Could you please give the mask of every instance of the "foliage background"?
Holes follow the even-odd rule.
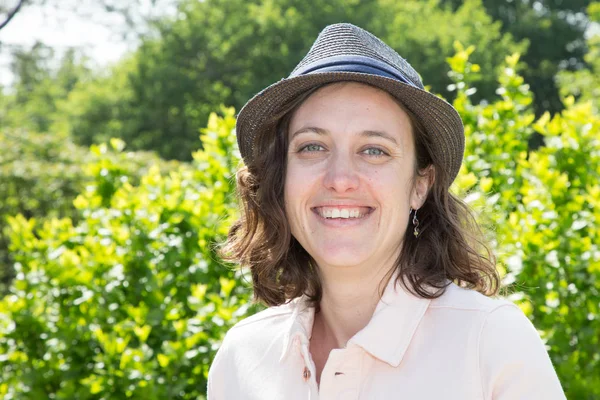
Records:
[[[258,90],[288,74],[325,24],[344,20],[358,24],[381,36],[415,66],[431,89],[451,100],[463,118],[467,137],[466,161],[452,190],[464,197],[478,212],[494,246],[509,295],[532,320],[545,341],[569,399],[600,399],[600,247],[600,201],[599,36],[600,4],[590,2],[471,0],[388,1],[207,0],[203,2],[180,0],[176,16],[151,20],[138,48],[107,71],[89,68],[85,55],[72,50],[57,57],[53,49],[41,43],[13,54],[14,85],[0,89],[0,257],[0,397],[7,399],[203,399],[208,368],[223,335],[232,324],[261,307],[252,303],[247,275],[219,260],[215,253],[237,211],[232,181],[240,160],[235,141],[235,111]]]

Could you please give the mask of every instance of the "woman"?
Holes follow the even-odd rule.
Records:
[[[416,71],[394,51],[370,33],[347,23],[327,26],[289,78],[272,85],[250,100],[240,112],[236,129],[244,166],[237,175],[242,208],[241,218],[232,228],[223,252],[230,258],[251,269],[255,297],[271,307],[237,324],[228,333],[210,369],[208,392],[209,400],[236,399],[564,399],[564,395],[545,348],[533,326],[517,307],[506,301],[487,297],[498,293],[499,279],[491,256],[466,205],[448,192],[462,161],[464,142],[462,121],[452,106],[426,91]]]

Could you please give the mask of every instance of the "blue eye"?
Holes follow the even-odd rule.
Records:
[[[299,149],[299,152],[306,152],[304,151],[312,152],[321,151],[322,148],[323,150],[323,146],[319,145],[320,144],[310,143],[312,144],[308,144]]]
[[[366,149],[362,152],[370,156],[380,157],[381,156],[387,155],[388,154],[384,151],[378,148],[374,147],[371,147]]]

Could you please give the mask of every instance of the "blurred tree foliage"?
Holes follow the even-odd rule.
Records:
[[[212,115],[202,137],[203,149],[195,153],[192,165],[182,164],[168,175],[151,168],[138,185],[131,184],[126,171],[108,157],[106,145],[92,148],[99,158],[86,167],[96,182],[74,200],[81,220],[51,219],[42,223],[19,216],[11,218],[5,234],[9,235],[18,273],[7,296],[0,300],[0,395],[23,399],[101,399],[198,399],[204,394],[208,367],[225,332],[239,318],[256,310],[250,306],[247,278],[219,263],[213,245],[223,239],[237,211],[233,194],[233,178],[239,159],[234,133],[234,111],[227,108],[220,119]],[[589,104],[566,98],[564,111],[551,118],[548,113],[536,120],[532,95],[518,71],[519,56],[507,57],[499,72],[499,97],[488,99],[488,104],[474,104],[471,100],[481,67],[472,61],[473,48],[455,44],[456,54],[448,59],[455,93],[454,105],[464,118],[468,154],[453,190],[481,212],[480,220],[488,226],[510,296],[533,321],[545,339],[568,398],[590,400],[600,397],[600,362],[599,353],[600,309],[600,117]],[[547,146],[531,152],[526,141],[535,131],[545,136]],[[113,139],[113,148],[118,151],[124,143]]]
[[[557,79],[561,92],[562,96],[572,95],[582,101],[590,101],[597,112],[600,102],[600,2],[594,2],[588,8],[588,14],[591,20],[598,24],[596,27],[596,34],[591,35],[588,39],[588,45],[589,51],[584,58],[589,68],[587,68],[576,71],[562,71],[557,75]]]
[[[12,127],[22,129],[27,129],[37,132],[48,132],[58,117],[58,106],[60,102],[65,100],[78,81],[92,72],[84,66],[85,59],[81,59],[77,51],[73,50],[68,50],[59,61],[59,67],[54,69],[52,65],[55,60],[54,50],[38,41],[29,49],[20,49],[13,52],[10,68],[15,78],[13,86],[3,94],[0,106],[1,127]]]
[[[198,129],[204,125],[210,112],[223,103],[239,108],[254,94],[268,85],[288,75],[305,53],[323,27],[334,22],[349,21],[370,30],[394,47],[422,73],[425,82],[438,92],[447,94],[446,87],[450,82],[443,56],[453,54],[452,43],[454,39],[474,44],[481,49],[474,57],[487,73],[479,76],[480,98],[492,95],[494,90],[494,69],[501,61],[503,54],[524,50],[524,44],[517,44],[507,35],[500,34],[500,25],[487,16],[480,0],[468,0],[455,13],[438,0],[397,2],[389,0],[366,1],[350,0],[307,1],[293,0],[211,0],[203,1],[181,0],[176,16],[155,23],[156,34],[145,38],[135,56],[116,67],[111,74],[77,85],[62,109],[73,137],[80,143],[88,145],[115,136],[123,138],[132,149],[153,149],[166,158],[189,160],[191,148],[195,146]]]
[[[325,24],[342,21],[353,22],[375,33],[396,49],[416,67],[432,90],[450,98],[448,71],[442,56],[451,54],[453,40],[476,45],[474,60],[486,72],[479,75],[474,102],[491,97],[495,89],[494,70],[501,61],[502,55],[517,51],[524,54],[522,60],[530,67],[522,71],[526,81],[532,86],[537,116],[546,110],[554,112],[562,107],[555,82],[555,74],[562,70],[578,70],[582,87],[589,87],[583,82],[595,78],[594,72],[586,76],[585,62],[593,72],[593,50],[584,62],[583,55],[587,47],[583,33],[588,26],[586,10],[589,0],[510,1],[506,0],[412,0],[400,2],[391,0],[343,0],[308,2],[296,0],[209,0],[201,2],[190,0],[157,0],[157,4],[176,6],[179,10],[160,20],[135,9],[136,0],[113,6],[106,2],[101,7],[130,19],[153,27],[151,35],[144,27],[140,49],[112,69],[92,73],[85,67],[86,61],[75,49],[66,53],[58,70],[48,67],[53,51],[39,44],[29,51],[17,51],[13,68],[18,80],[9,97],[4,95],[6,122],[11,126],[34,126],[37,132],[64,130],[71,132],[78,144],[101,143],[112,137],[122,137],[133,150],[156,150],[163,158],[188,160],[199,129],[205,125],[209,112],[223,103],[239,108],[256,92],[288,74],[306,51]],[[538,136],[535,145],[542,143]]]
[[[535,101],[534,108],[539,117],[544,111],[559,112],[563,107],[555,81],[556,74],[563,70],[579,70],[585,66],[584,56],[587,51],[584,35],[589,23],[586,13],[586,8],[593,0],[483,0],[483,4],[487,12],[494,20],[502,23],[502,32],[509,33],[517,40],[526,40],[529,44],[527,52],[523,54],[522,61],[529,67],[522,72],[526,82],[531,86]],[[442,0],[458,9],[466,0]]]

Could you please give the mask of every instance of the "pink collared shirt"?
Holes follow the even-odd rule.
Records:
[[[315,366],[308,351],[315,309],[307,306],[303,297],[286,305],[270,308],[240,322],[228,332],[211,366],[208,381],[208,400],[272,400],[394,399],[503,400],[566,399],[546,350],[535,328],[518,307],[507,301],[489,298],[476,292],[451,284],[439,299],[429,300],[413,296],[399,285],[393,286],[391,280],[368,325],[349,340],[345,348],[332,350],[322,372],[320,386],[315,381]]]

